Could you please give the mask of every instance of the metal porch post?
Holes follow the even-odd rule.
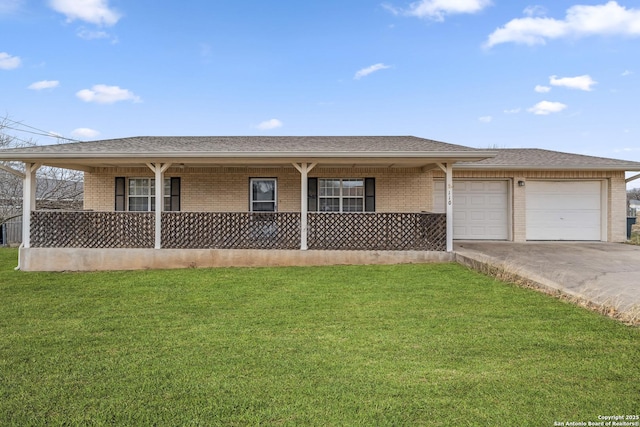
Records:
[[[161,228],[162,224],[162,214],[164,202],[164,173],[171,165],[171,163],[162,164],[160,163],[147,163],[147,166],[154,172],[155,176],[155,228],[154,249],[161,249],[161,240],[162,232]]]
[[[317,163],[310,164],[304,163],[299,164],[293,163],[293,166],[301,173],[301,235],[300,250],[308,250],[307,240],[308,238],[308,188],[307,183],[308,177],[308,173],[315,167]]]
[[[36,172],[40,166],[39,164],[29,163],[25,163],[25,173],[23,183],[23,214],[22,229],[23,237],[22,245],[25,249],[30,247],[30,215],[32,211],[36,209]]]
[[[446,176],[446,230],[447,238],[446,242],[447,252],[453,252],[453,235],[454,231],[453,222],[453,182],[452,163],[447,163],[445,172]]]
[[[435,163],[445,174],[445,195],[446,217],[446,252],[453,252],[453,235],[454,231],[453,222],[453,170],[452,172],[453,163],[450,162],[446,163]]]

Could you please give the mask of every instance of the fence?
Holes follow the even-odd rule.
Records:
[[[309,249],[350,250],[419,250],[446,251],[446,214],[416,213],[351,213],[347,214],[331,213],[309,213],[309,230],[308,243]]]
[[[162,248],[206,248],[229,249],[300,249],[300,213],[282,212],[284,213],[216,212],[163,212],[162,217]]]
[[[35,211],[31,214],[31,247],[64,247],[87,248],[153,248],[155,231],[154,214],[146,212],[103,212]]]
[[[0,245],[5,246],[15,246],[19,245],[22,241],[22,217],[17,217],[8,220],[0,226]]]

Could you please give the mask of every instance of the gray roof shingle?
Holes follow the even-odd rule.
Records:
[[[565,170],[578,169],[612,169],[619,170],[623,169],[631,171],[640,170],[640,162],[622,160],[561,152],[542,149],[515,149],[508,148],[493,150],[498,154],[494,157],[474,162],[460,162],[455,165],[455,169],[552,169],[556,170],[561,169]]]
[[[285,153],[292,152],[318,153],[329,152],[466,152],[482,151],[473,148],[410,136],[241,136],[181,136],[177,137],[159,136],[143,136],[126,138],[29,147],[16,149],[0,150],[0,154],[14,152],[74,154],[107,154],[111,153],[128,154],[148,154],[156,152],[169,153],[212,153],[281,152]]]
[[[194,158],[249,156],[260,158],[269,154],[283,157],[296,155],[313,157],[334,154],[338,157],[346,157],[374,155],[380,158],[400,156],[407,152],[407,157],[424,157],[445,155],[458,160],[480,158],[485,160],[460,162],[455,164],[455,169],[503,169],[572,170],[583,170],[587,169],[640,171],[640,162],[629,161],[567,153],[541,149],[500,149],[484,150],[412,136],[176,136],[143,136],[124,138],[0,150],[0,159],[40,158],[45,159],[80,158],[91,159],[111,157],[145,158],[153,156],[167,158],[189,157]]]

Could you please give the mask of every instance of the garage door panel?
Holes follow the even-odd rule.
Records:
[[[454,223],[455,221],[466,222],[467,220],[467,212],[461,211],[456,212],[454,209],[453,219],[454,217]]]
[[[486,220],[486,217],[485,212],[481,211],[472,211],[471,214],[471,221],[481,222]]]
[[[526,227],[528,240],[601,240],[601,232],[602,210],[601,203],[601,185],[599,181],[528,181],[526,191]]]
[[[509,236],[508,229],[508,204],[507,181],[456,181],[454,183],[454,201],[453,205],[454,215],[454,239],[506,240]],[[434,187],[434,211],[445,212],[444,182],[436,180]]]

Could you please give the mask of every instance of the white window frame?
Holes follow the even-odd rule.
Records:
[[[318,178],[318,210],[321,212],[337,212],[342,213],[365,212],[365,178]],[[329,195],[323,194],[328,187],[323,186],[323,182],[327,181],[339,181],[338,194],[333,194]],[[345,189],[344,182],[359,182],[360,195],[345,194],[349,188]],[[329,199],[338,199],[339,203],[338,202],[339,210],[329,210],[323,209],[323,200],[328,200]],[[361,210],[345,210],[345,200],[351,200],[349,199],[360,200]]]
[[[126,201],[127,207],[127,211],[131,211],[131,198],[146,199],[147,209],[145,210],[135,210],[138,212],[150,212],[155,210],[155,178],[145,177],[132,177],[127,179],[126,193],[127,193]],[[164,178],[164,185],[165,185],[163,197],[164,198],[163,211],[169,211],[171,202],[171,178]],[[138,180],[146,180],[147,182],[146,186],[147,190],[147,194],[141,195],[131,195],[131,182]]]
[[[249,192],[250,204],[250,212],[277,212],[278,188],[277,182],[277,178],[250,178]],[[254,183],[258,182],[261,181],[268,181],[273,182],[274,190],[274,196],[273,200],[254,200],[254,190],[253,192]],[[254,207],[255,203],[273,203],[273,211],[255,210]]]

